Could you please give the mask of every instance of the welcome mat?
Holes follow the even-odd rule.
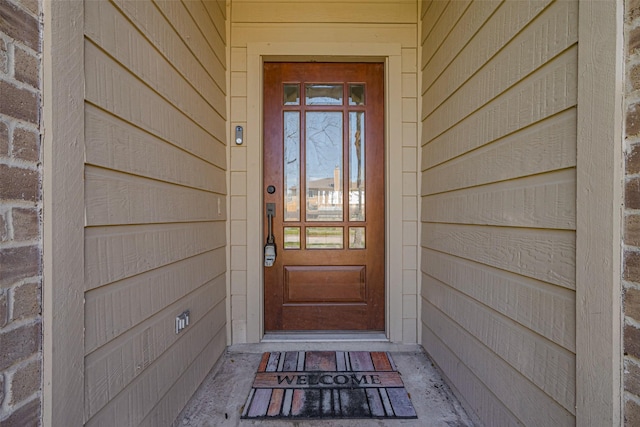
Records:
[[[272,419],[293,418],[298,419],[341,418],[417,418],[416,412],[405,389],[401,378],[389,353],[380,352],[307,351],[309,352],[278,352],[264,353],[241,417],[247,419]]]

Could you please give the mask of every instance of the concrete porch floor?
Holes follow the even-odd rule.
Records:
[[[290,426],[464,426],[476,425],[466,413],[457,399],[423,350],[418,345],[398,345],[380,342],[296,342],[286,341],[244,345],[237,345],[229,347],[205,379],[174,423],[173,427],[237,426],[265,425],[269,427]],[[315,350],[358,351],[389,351],[395,361],[419,418],[412,420],[379,420],[375,419],[357,420],[263,420],[253,421],[239,419],[250,389],[252,382],[263,352],[270,351],[312,351]]]

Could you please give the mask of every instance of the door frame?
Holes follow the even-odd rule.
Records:
[[[391,192],[390,188],[402,188],[402,56],[400,43],[375,44],[357,43],[247,43],[247,115],[246,119],[247,151],[247,327],[246,332],[247,342],[259,343],[264,335],[264,282],[262,262],[263,236],[262,212],[263,208],[262,190],[263,186],[263,139],[262,130],[263,106],[263,65],[265,61],[303,62],[308,61],[341,62],[383,62],[385,66],[385,249],[385,336],[392,342],[402,342],[402,289],[390,290],[390,283],[402,284],[402,191]],[[391,135],[399,136],[392,139]]]

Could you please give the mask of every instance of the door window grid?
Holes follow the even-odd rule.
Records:
[[[300,113],[297,111],[285,111],[284,114],[284,201],[284,221],[300,221]]]
[[[346,83],[348,91],[348,110],[320,111],[306,111],[304,120],[305,138],[301,145],[301,131],[300,114],[304,109],[300,102],[300,85],[305,87],[304,105],[334,107],[343,105],[345,85],[288,83],[284,87],[284,103],[288,111],[284,111],[284,182],[285,186],[284,221],[300,223],[300,187],[305,186],[305,209],[306,221],[343,222],[344,203],[342,159],[348,162],[347,168],[348,180],[346,184],[348,222],[365,222],[365,158],[364,111],[351,110],[365,105],[365,84]],[[305,249],[341,249],[345,247],[343,227],[306,226],[302,223],[301,227],[284,227],[285,249],[301,249],[301,232],[305,234]],[[365,249],[365,227],[349,227],[347,248],[352,249]],[[347,114],[348,144],[344,144],[342,136],[343,114]],[[340,148],[328,156],[319,152],[325,147]],[[329,174],[328,164],[334,162],[335,166]],[[313,158],[314,165],[310,167],[308,158]],[[304,172],[301,168],[301,160],[305,162]],[[303,173],[305,183],[299,182]],[[315,177],[320,169],[324,172]],[[347,150],[347,155],[338,153]],[[304,150],[305,158],[300,158]]]

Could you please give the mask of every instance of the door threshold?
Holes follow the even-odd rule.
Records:
[[[370,332],[350,331],[346,332],[342,331],[297,331],[295,332],[269,332],[265,334],[261,341],[264,343],[289,342],[302,342],[306,343],[313,342],[389,342],[384,332]]]

